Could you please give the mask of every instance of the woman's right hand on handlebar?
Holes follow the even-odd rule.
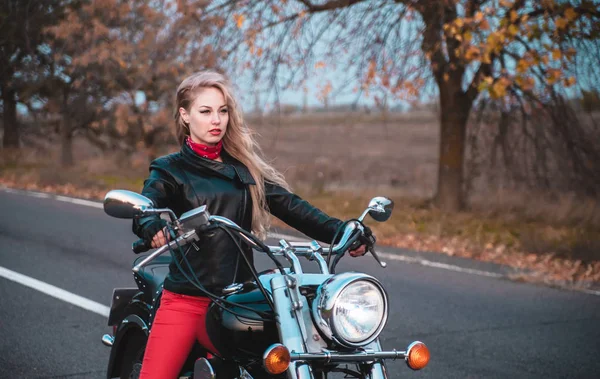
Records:
[[[166,229],[167,221],[160,219],[151,222],[143,228],[143,239],[150,242],[150,246],[153,248],[157,248],[162,246],[166,244],[168,240],[166,237],[167,235],[167,227]]]
[[[152,248],[156,248],[160,247],[164,245],[169,241],[166,237],[167,231],[165,226],[164,228],[157,233],[156,233],[152,239],[151,246]]]

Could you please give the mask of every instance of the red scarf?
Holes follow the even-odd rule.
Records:
[[[197,154],[202,157],[207,158],[213,160],[217,159],[220,155],[222,148],[222,140],[217,145],[213,146],[208,146],[195,142],[188,136],[186,140],[187,145]]]

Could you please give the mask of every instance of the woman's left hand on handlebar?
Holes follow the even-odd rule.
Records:
[[[366,254],[366,245],[363,244],[356,249],[349,251],[349,254],[353,257],[357,257],[362,256]]]

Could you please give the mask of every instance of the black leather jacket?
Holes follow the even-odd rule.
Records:
[[[227,217],[246,230],[251,230],[252,210],[252,201],[248,187],[256,183],[246,167],[223,150],[221,157],[224,163],[199,157],[191,148],[184,144],[180,152],[158,158],[151,163],[149,178],[145,181],[142,194],[153,200],[157,207],[169,207],[179,217],[182,213],[205,204],[210,214]],[[198,251],[192,248],[187,254],[187,258],[201,284],[211,292],[219,294],[222,288],[233,282],[242,282],[253,278],[230,237],[222,230],[218,229],[203,237],[197,244]],[[329,244],[341,222],[324,213],[296,195],[274,184],[265,183],[266,198],[270,213],[294,228],[313,238]],[[178,269],[175,263],[171,263],[170,272],[165,282],[164,288],[173,292],[190,295],[202,295],[201,291],[188,282]],[[133,221],[133,231],[141,238],[144,234],[144,228],[157,220],[156,216]],[[244,244],[240,243],[247,257],[253,262],[251,249]]]

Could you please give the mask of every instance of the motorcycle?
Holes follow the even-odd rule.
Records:
[[[131,191],[113,190],[106,195],[103,210],[112,217],[130,218],[160,215],[170,218],[171,241],[148,255],[135,259],[132,269],[137,288],[118,288],[114,290],[108,323],[113,329],[112,335],[105,334],[101,341],[111,348],[107,377],[135,378],[139,376],[145,347],[156,310],[160,305],[163,282],[173,257],[162,254],[186,247],[191,250],[202,235],[218,228],[271,258],[275,268],[259,273],[249,264],[255,281],[232,284],[224,288],[221,296],[209,295],[213,301],[208,313],[207,328],[212,341],[216,341],[220,356],[213,355],[197,345],[193,348],[180,374],[180,378],[208,379],[225,378],[256,379],[260,378],[323,379],[334,373],[342,373],[347,377],[378,379],[387,379],[386,360],[404,359],[410,369],[419,370],[428,365],[430,354],[427,345],[415,340],[403,351],[383,351],[378,338],[386,323],[388,315],[388,297],[382,285],[375,277],[359,272],[336,273],[335,268],[345,253],[364,243],[371,254],[383,268],[387,265],[379,259],[374,247],[375,239],[363,222],[367,214],[377,221],[384,223],[392,214],[393,202],[385,197],[374,197],[359,218],[345,221],[336,234],[342,234],[337,243],[325,248],[317,242],[289,242],[281,239],[278,246],[269,246],[228,219],[217,215],[209,215],[205,205],[189,211],[177,218],[172,209],[156,208],[150,199]],[[299,257],[317,263],[319,273],[304,273]],[[142,239],[131,246],[136,253],[150,250]],[[276,257],[283,257],[290,267],[285,267]],[[244,256],[239,243],[240,256]]]

